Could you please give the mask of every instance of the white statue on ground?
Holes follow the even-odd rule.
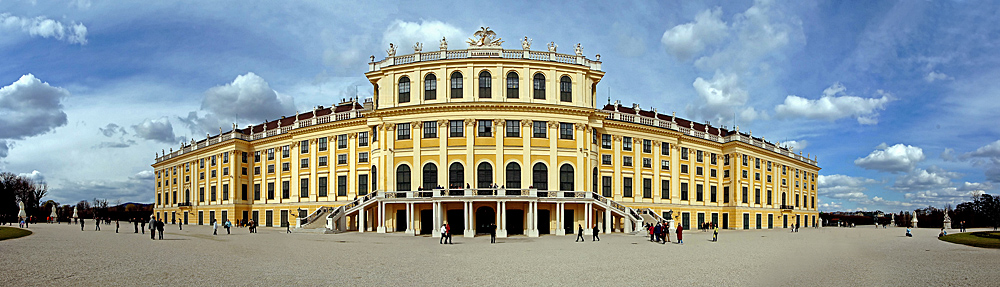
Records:
[[[25,210],[25,207],[23,201],[19,201],[18,204],[20,211],[19,209],[18,217],[27,217]]]

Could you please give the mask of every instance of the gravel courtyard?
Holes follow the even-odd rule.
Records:
[[[512,237],[490,244],[488,235],[474,238],[454,237],[455,245],[439,245],[436,238],[396,234],[356,233],[334,234],[285,233],[283,228],[259,228],[258,234],[249,234],[246,229],[233,229],[233,234],[213,236],[209,226],[187,226],[180,232],[175,225],[168,225],[164,240],[151,241],[148,234],[134,234],[132,226],[122,225],[121,233],[115,234],[113,225],[102,225],[102,232],[93,231],[93,222],[88,220],[86,231],[81,232],[79,225],[32,224],[33,235],[0,242],[0,279],[4,286],[187,285],[284,285],[328,286],[392,284],[401,285],[609,285],[652,285],[847,286],[887,286],[1000,285],[1000,250],[969,247],[936,240],[937,230],[915,230],[913,239],[904,237],[904,229],[846,228],[803,228],[798,234],[782,230],[721,231],[719,242],[711,242],[711,232],[685,231],[685,245],[648,243],[648,237],[616,234],[603,236],[600,242],[573,243],[575,236]]]

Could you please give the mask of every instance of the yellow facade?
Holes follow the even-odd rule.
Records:
[[[815,226],[818,214],[815,204],[818,167],[816,161],[740,131],[714,127],[615,103],[599,107],[594,93],[603,74],[599,61],[551,52],[474,47],[467,50],[430,52],[388,58],[370,63],[367,75],[374,90],[374,98],[361,103],[351,101],[255,126],[239,128],[182,147],[156,158],[156,215],[169,221],[203,224],[225,217],[230,220],[255,219],[261,226],[279,226],[324,207],[339,207],[373,191],[387,192],[437,188],[485,188],[493,186],[539,190],[591,191],[631,208],[673,213],[671,219],[695,229],[702,222],[717,222],[721,228],[744,229],[787,227],[799,223],[802,227]],[[409,215],[409,224],[396,222],[400,215],[409,212],[399,205],[385,205],[381,222],[363,212],[358,215],[390,232],[420,224],[424,215]],[[589,222],[583,205],[565,204],[574,216],[561,222],[568,227],[612,219],[599,213]],[[488,207],[498,214],[499,201],[469,201],[473,209]],[[435,203],[415,201],[412,206],[417,214],[430,209]],[[537,209],[557,213],[560,204],[538,203]],[[506,202],[503,208],[532,208],[519,202]],[[451,201],[442,205],[443,210],[468,207]],[[562,213],[549,215],[550,226],[557,224]]]

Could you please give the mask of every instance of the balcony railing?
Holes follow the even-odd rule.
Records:
[[[504,49],[497,47],[491,47],[489,48],[473,48],[461,50],[449,50],[429,52],[420,52],[407,55],[391,56],[387,57],[380,61],[369,63],[369,72],[378,71],[386,67],[421,62],[454,59],[481,58],[516,59],[525,59],[554,62],[586,66],[591,70],[596,70],[600,71],[602,62],[598,60],[592,60],[580,55],[573,55],[550,52],[523,50]]]
[[[181,202],[183,203],[178,203],[177,206],[180,207],[188,207],[192,206],[192,203],[190,202]]]
[[[783,210],[792,210],[793,208],[793,206],[791,205],[780,205],[780,207],[779,208]]]

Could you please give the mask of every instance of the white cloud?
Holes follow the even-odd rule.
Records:
[[[251,72],[237,77],[232,83],[211,88],[205,92],[201,107],[204,116],[199,116],[197,111],[190,112],[186,118],[177,118],[190,128],[193,134],[207,133],[217,133],[220,127],[229,130],[233,122],[241,126],[248,124],[257,124],[269,120],[277,119],[283,116],[291,116],[295,111],[294,99],[290,96],[281,94],[271,88],[263,78]]]
[[[660,42],[665,46],[667,52],[682,61],[687,60],[705,50],[707,46],[715,45],[725,39],[728,35],[728,28],[726,23],[720,19],[722,13],[721,8],[717,7],[713,9],[708,9],[696,15],[694,21],[688,23],[675,26],[664,32]]]
[[[465,32],[453,25],[439,21],[432,21],[422,20],[419,22],[409,22],[396,19],[390,24],[383,34],[382,47],[387,48],[389,43],[393,43],[397,45],[397,55],[406,54],[413,51],[413,45],[418,42],[423,43],[423,51],[436,51],[439,47],[439,41],[446,36],[449,45],[449,49],[464,49],[467,45],[463,36],[472,34]]]
[[[925,81],[929,83],[940,80],[953,80],[954,78],[947,75],[943,73],[939,73],[935,71],[930,71],[924,78]]]
[[[818,178],[818,194],[826,197],[850,200],[854,201],[868,198],[865,192],[868,185],[879,183],[873,179],[835,174],[837,175],[820,175]]]
[[[112,201],[119,200],[123,201],[150,202],[153,198],[155,184],[152,171],[144,170],[131,176],[124,180],[93,180],[71,181],[65,180],[50,188],[50,196],[59,201],[67,202],[82,199],[100,198]]]
[[[960,158],[964,160],[971,160],[975,166],[986,166],[985,175],[988,180],[995,182],[1000,182],[1000,139],[984,146],[978,148],[974,151],[961,155]]]
[[[54,87],[36,78],[31,74],[27,74],[8,86],[0,87],[0,127],[0,158],[6,157],[12,140],[18,140],[47,133],[67,123],[67,117],[63,109],[62,100],[70,95],[67,90],[59,87]]]
[[[819,205],[819,209],[825,211],[832,211],[841,210],[843,207],[842,202],[838,203],[838,202],[831,201],[829,202],[822,202],[817,205]]]
[[[146,119],[141,123],[132,126],[136,136],[140,138],[169,144],[173,143],[177,143],[182,139],[175,137],[170,120],[166,116],[158,119]]]
[[[733,119],[732,115],[746,103],[749,97],[749,93],[741,87],[740,78],[735,74],[727,74],[717,71],[711,80],[705,80],[699,76],[692,84],[699,98],[703,101],[703,105],[697,107],[689,106],[688,109],[693,114],[711,121],[722,123]],[[741,120],[751,120],[756,119],[758,113],[751,108],[745,108],[741,114]]]
[[[916,164],[924,160],[925,157],[921,148],[913,146],[901,144],[897,144],[890,147],[883,143],[867,156],[863,158],[859,158],[854,161],[855,164],[863,168],[888,172],[906,172],[912,170]]]
[[[65,41],[72,44],[87,44],[87,27],[81,23],[72,22],[64,23],[41,16],[31,18],[14,16],[8,13],[2,13],[0,16],[0,28],[8,30],[19,30],[33,37],[53,38],[59,40]]]
[[[963,158],[977,157],[986,158],[1000,158],[1000,140],[998,140],[984,146],[978,148],[974,151],[963,155]]]
[[[787,96],[782,104],[775,107],[776,114],[782,118],[797,117],[834,121],[842,118],[853,117],[861,124],[865,125],[878,124],[878,110],[884,110],[887,103],[893,100],[892,95],[881,90],[877,91],[879,98],[865,98],[847,95],[845,87],[841,83],[836,83],[823,91],[823,95],[818,99],[812,100],[793,95]]]
[[[786,147],[792,148],[794,150],[804,150],[809,144],[809,142],[805,140],[798,140],[800,141],[793,140],[789,140],[787,141],[781,142],[782,145]]]
[[[945,188],[951,186],[951,180],[962,176],[958,173],[946,171],[942,169],[932,166],[928,170],[920,169],[919,168],[897,178],[892,188],[896,190],[906,191],[935,190]]]
[[[116,135],[116,134],[123,135],[127,134],[127,132],[124,128],[113,123],[110,123],[104,127],[100,127],[98,128],[101,133],[105,136],[108,137],[112,137]]]
[[[945,148],[942,152],[940,156],[940,158],[944,160],[945,161],[955,161],[956,158],[954,154],[954,149],[950,148]]]
[[[19,176],[24,177],[30,179],[36,183],[44,183],[45,181],[45,177],[42,173],[37,170],[33,170],[32,172],[28,173],[20,173]]]
[[[787,15],[781,11],[782,6],[776,5],[772,6],[771,1],[760,0],[745,11],[734,15],[729,29],[730,33],[734,38],[723,46],[718,52],[698,58],[695,62],[695,66],[705,71],[710,71],[718,69],[726,69],[731,72],[740,73],[769,66],[765,59],[780,59],[785,56],[780,52],[791,44],[800,44],[806,42],[801,21],[793,15]]]

